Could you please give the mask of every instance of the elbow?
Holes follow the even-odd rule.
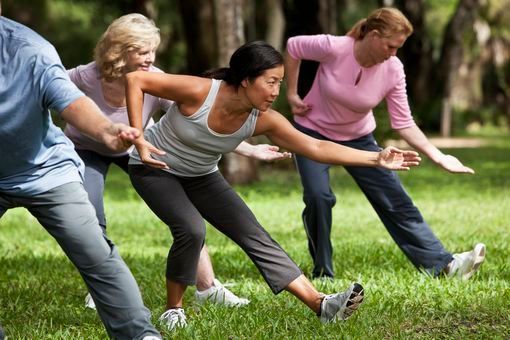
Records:
[[[133,71],[135,72],[130,72],[125,75],[126,85],[126,89],[135,87],[140,87],[141,77],[140,77],[144,71]]]
[[[129,86],[137,82],[137,74],[136,70],[135,72],[130,72],[125,75],[126,82],[126,86]]]

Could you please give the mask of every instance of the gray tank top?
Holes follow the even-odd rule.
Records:
[[[144,132],[145,139],[157,148],[166,152],[163,156],[153,155],[155,159],[165,162],[169,167],[167,171],[178,176],[193,177],[209,174],[218,170],[218,163],[221,158],[222,154],[233,151],[242,141],[253,135],[259,111],[254,108],[245,122],[238,130],[231,134],[221,134],[210,129],[207,122],[210,111],[219,90],[221,80],[212,79],[212,84],[209,92],[203,104],[193,115],[186,117],[180,111],[175,102],[157,123]],[[130,164],[143,164],[136,149],[131,152]]]

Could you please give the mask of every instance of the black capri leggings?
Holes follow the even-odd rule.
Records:
[[[168,254],[166,275],[167,279],[188,285],[195,285],[198,260],[205,238],[205,220],[240,246],[254,263],[274,293],[279,293],[290,283],[303,273],[283,249],[270,236],[259,223],[251,211],[218,171],[207,175],[196,177],[180,177],[161,170],[142,165],[129,165],[129,173],[133,186],[150,208],[170,229],[174,240]]]

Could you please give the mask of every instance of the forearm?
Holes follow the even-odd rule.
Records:
[[[251,157],[253,155],[254,147],[253,145],[243,141],[238,146],[234,151],[236,153],[247,157]]]
[[[129,122],[131,126],[140,130],[141,132],[141,138],[143,134],[143,121],[142,116],[144,97],[144,93],[139,85],[134,73],[126,74],[126,85],[125,89],[126,95],[126,102]]]
[[[315,155],[319,162],[329,164],[373,167],[378,166],[378,162],[379,152],[376,152],[360,150],[337,144],[332,142],[321,141],[319,145],[319,151]]]
[[[414,125],[414,126],[408,128],[397,130],[401,138],[405,140],[410,146],[417,150],[421,153],[424,154],[434,162],[439,163],[444,155],[439,149],[432,144],[418,126]]]
[[[102,113],[95,103],[89,98],[84,95],[73,102],[61,112],[61,117],[67,122],[72,125],[83,133],[100,142],[104,142],[106,134],[112,127],[112,122],[105,116]]]
[[[290,96],[297,95],[297,89],[299,74],[299,70],[301,61],[290,56],[287,51],[285,55],[285,75],[287,87],[287,95]]]

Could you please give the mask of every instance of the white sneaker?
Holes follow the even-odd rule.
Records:
[[[161,340],[161,338],[153,335],[151,335],[149,336],[142,337],[144,338],[141,340]]]
[[[176,328],[177,327],[182,328],[187,326],[186,317],[183,309],[181,308],[173,308],[169,309],[161,315],[159,319],[170,331]]]
[[[358,282],[351,285],[349,289],[344,292],[325,296],[321,303],[320,309],[321,309],[319,318],[322,323],[326,323],[335,322],[339,320],[344,320],[348,319],[364,300],[364,289]]]
[[[92,309],[96,309],[96,306],[94,301],[90,294],[89,292],[85,298],[85,307],[88,308]]]
[[[481,243],[477,243],[472,251],[465,252],[458,254],[453,254],[453,259],[450,263],[447,270],[447,277],[455,277],[459,278],[463,280],[468,280],[478,269],[483,262],[484,262],[486,250],[486,246]]]
[[[199,303],[204,303],[208,301],[212,303],[234,307],[246,305],[250,303],[249,299],[241,298],[237,296],[224,286],[216,279],[214,279],[213,286],[204,291],[195,291],[195,297]]]

